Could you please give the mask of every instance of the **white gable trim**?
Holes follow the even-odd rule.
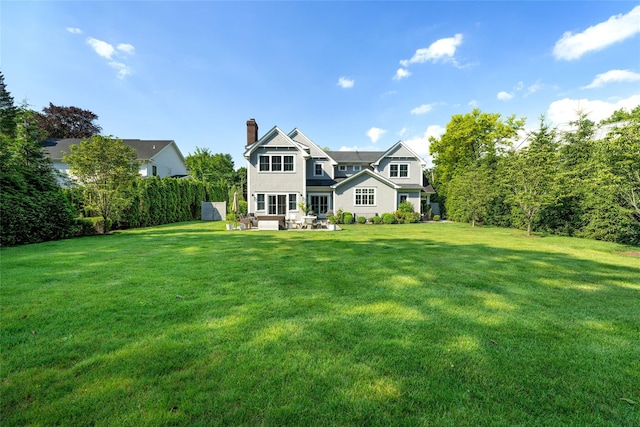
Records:
[[[374,166],[378,166],[383,159],[391,152],[399,146],[401,146],[407,150],[413,156],[418,160],[419,160],[422,167],[426,167],[427,163],[416,153],[408,146],[401,140],[400,140],[390,148],[382,154],[382,156],[371,165]]]
[[[156,156],[157,156],[161,153],[166,150],[170,147],[173,146],[179,157],[183,163],[185,163],[185,159],[176,143],[172,139],[172,141],[152,156],[149,160],[154,160]]]
[[[365,169],[360,172],[351,176],[348,178],[330,187],[335,189],[352,181],[360,177],[364,174],[366,174],[378,180],[388,186],[395,189],[400,189],[402,187],[387,179],[379,174],[374,172],[369,169]]]
[[[318,151],[323,152],[330,162],[332,166],[339,164],[333,159],[316,144],[301,131],[297,128],[295,128],[287,135],[293,140],[295,134],[296,134],[300,135],[305,142],[309,145],[309,148],[314,148]]]
[[[291,145],[293,147],[300,151],[305,159],[309,159],[309,155],[300,144],[293,140],[279,128],[275,126],[271,129],[257,141],[249,146],[245,151],[244,157],[249,160],[252,153],[268,141],[274,136],[279,135],[287,140]]]

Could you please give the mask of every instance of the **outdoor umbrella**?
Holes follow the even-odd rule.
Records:
[[[238,195],[237,191],[234,193],[232,205],[232,211],[237,215],[239,210],[238,201]]]

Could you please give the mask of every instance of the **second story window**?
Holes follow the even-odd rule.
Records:
[[[353,171],[356,172],[357,172],[361,170],[361,166],[359,165],[354,165],[353,167]]]
[[[285,155],[284,158],[284,171],[294,171],[294,156],[289,155]]]
[[[261,172],[283,172],[281,171],[290,172],[295,172],[295,155],[259,155],[258,170]]]
[[[339,171],[345,172],[347,170],[347,166],[345,165],[339,165],[338,168]]]
[[[410,165],[406,164],[391,164],[390,167],[389,172],[389,176],[392,178],[407,178],[409,175],[408,170]]]
[[[320,163],[315,163],[314,166],[314,176],[321,176],[323,175],[323,171],[322,164]]]
[[[269,156],[260,156],[259,159],[259,170],[262,171],[268,171],[270,170],[269,165],[270,167],[270,161]]]
[[[274,171],[281,171],[282,169],[282,156],[275,156],[275,155],[271,157],[271,170]]]

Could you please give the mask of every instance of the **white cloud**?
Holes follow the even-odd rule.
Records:
[[[72,27],[66,27],[66,31],[73,34],[81,34],[83,33],[81,29],[80,28]]]
[[[117,75],[119,79],[122,79],[132,74],[133,73],[132,69],[128,66],[126,64],[114,61],[110,61],[109,66],[117,70],[118,71]]]
[[[87,42],[98,55],[108,60],[108,65],[117,71],[117,78],[122,79],[134,73],[130,66],[123,62],[125,56],[134,54],[136,48],[132,45],[127,43],[120,43],[115,47],[109,43],[92,37],[88,37]],[[118,56],[118,60],[113,58]]]
[[[99,56],[103,57],[110,60],[112,56],[115,51],[114,47],[110,44],[104,41],[90,37],[87,38],[87,42]]]
[[[479,102],[476,100],[470,100],[467,105],[473,108],[477,108],[479,106]]]
[[[573,60],[578,59],[584,54],[591,51],[595,51],[603,49],[610,45],[628,38],[640,32],[640,6],[637,6],[625,15],[621,14],[610,17],[607,21],[591,26],[581,33],[575,34],[569,31],[565,32],[563,35],[556,43],[553,50],[553,54],[556,59],[563,60]]]
[[[409,71],[403,68],[399,68],[393,78],[395,80],[400,80],[404,78],[409,77],[412,73]]]
[[[135,52],[135,48],[133,45],[126,43],[125,43],[118,44],[117,49],[117,50],[123,52],[127,54],[132,54]]]
[[[440,39],[434,42],[427,48],[418,48],[412,58],[407,60],[401,60],[400,63],[403,67],[407,67],[411,64],[418,63],[424,63],[428,61],[437,62],[438,60],[449,61],[454,57],[457,48],[462,42],[463,38],[463,34],[457,34],[453,37]]]
[[[616,102],[608,102],[599,100],[577,99],[573,99],[565,98],[551,103],[548,108],[547,112],[547,116],[551,122],[557,126],[568,126],[568,123],[576,120],[578,111],[583,111],[588,114],[588,118],[596,123],[611,116],[614,111],[625,108],[628,112],[640,104],[640,94],[635,94],[628,98],[619,100]]]
[[[409,130],[405,127],[404,127],[396,134],[401,137],[405,135],[408,131]]]
[[[525,96],[528,96],[541,90],[544,86],[540,81],[536,81],[535,83],[526,88]]]
[[[418,135],[404,141],[410,148],[426,160],[429,166],[433,165],[432,164],[431,157],[429,151],[430,144],[428,139],[431,137],[438,138],[447,131],[444,127],[437,125],[429,125],[423,135]]]
[[[497,99],[503,101],[507,101],[513,98],[514,95],[511,93],[504,91],[502,91],[497,94]]]
[[[426,114],[427,113],[433,109],[433,104],[422,104],[422,105],[413,109],[412,109],[410,113],[414,115]]]
[[[589,85],[582,87],[582,89],[588,89],[600,87],[612,82],[631,82],[640,80],[640,74],[633,72],[629,70],[619,70],[611,70],[604,73],[598,74],[595,78]]]
[[[379,151],[379,147],[373,146],[360,146],[354,145],[356,146],[341,146],[338,151]]]
[[[366,134],[371,140],[374,144],[387,132],[386,130],[375,127],[371,127],[366,133]]]
[[[339,78],[338,81],[337,85],[343,88],[351,88],[353,87],[355,82],[353,79],[349,79],[343,76]]]

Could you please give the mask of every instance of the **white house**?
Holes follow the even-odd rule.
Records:
[[[297,128],[287,134],[275,126],[258,139],[258,125],[253,118],[247,122],[247,143],[244,154],[247,161],[249,212],[258,215],[275,215],[297,220],[304,215],[298,206],[301,201],[307,203],[315,213],[324,216],[327,212],[340,210],[368,218],[397,210],[399,204],[405,200],[411,202],[417,212],[421,212],[423,194],[427,200],[434,191],[430,185],[425,185],[423,170],[426,165],[423,159],[400,140],[385,151],[324,151]]]
[[[175,141],[171,140],[156,140],[122,139],[123,143],[135,149],[137,154],[137,158],[140,163],[140,176],[145,177],[155,176],[164,177],[183,177],[187,175],[187,169],[184,158]],[[49,139],[43,142],[44,152],[51,160],[55,168],[65,176],[69,176],[69,165],[62,160],[64,155],[71,153],[70,146],[80,143],[81,139]]]

